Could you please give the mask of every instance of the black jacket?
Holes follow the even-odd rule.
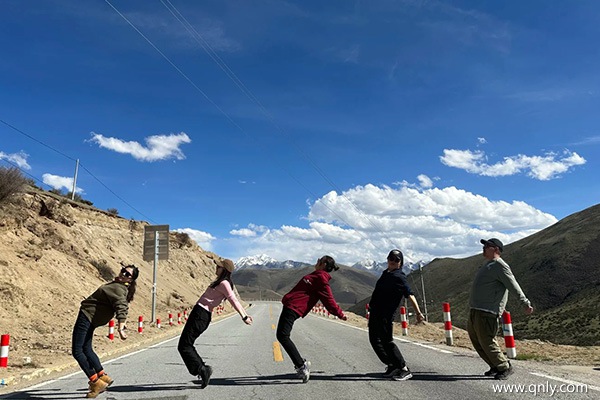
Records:
[[[390,272],[386,269],[378,280],[369,303],[370,317],[390,319],[394,318],[395,314],[399,308],[402,297],[408,298],[413,293],[408,283],[406,276],[400,268]]]

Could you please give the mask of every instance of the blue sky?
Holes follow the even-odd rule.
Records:
[[[120,215],[188,232],[204,248],[233,259],[254,254],[312,262],[325,253],[348,265],[365,259],[383,260],[390,248],[401,248],[410,260],[466,256],[480,252],[479,238],[498,237],[508,244],[555,223],[558,219],[596,204],[600,193],[598,170],[600,107],[600,3],[593,1],[554,3],[548,8],[547,2],[411,1],[185,1],[181,0],[37,1],[34,8],[29,2],[3,0],[0,7],[0,166],[18,166],[46,189],[70,190],[77,158],[81,163],[77,184],[80,194],[101,209],[116,208]]]

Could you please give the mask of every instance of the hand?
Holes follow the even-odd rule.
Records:
[[[417,323],[420,323],[424,321],[425,319],[424,315],[422,313],[418,312],[416,315]]]
[[[247,315],[247,318],[243,319],[244,323],[248,325],[251,325],[253,321],[252,317],[249,315]]]
[[[340,320],[347,321],[347,319],[348,319],[346,315],[344,315],[340,318],[342,319]]]
[[[529,315],[533,313],[534,310],[532,306],[529,306],[525,308],[525,314]]]

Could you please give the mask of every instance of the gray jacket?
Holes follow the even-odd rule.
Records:
[[[509,291],[518,297],[525,307],[532,305],[525,295],[515,278],[508,264],[500,258],[488,262],[480,268],[475,277],[470,297],[470,308],[476,309],[492,313],[497,315],[501,315],[505,309],[508,298]]]

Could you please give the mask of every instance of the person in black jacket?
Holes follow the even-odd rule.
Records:
[[[400,250],[394,249],[388,255],[387,260],[388,268],[384,270],[377,282],[369,303],[370,315],[368,324],[369,334],[369,340],[377,356],[387,367],[383,377],[401,381],[411,379],[412,375],[399,349],[394,342],[393,335],[393,322],[402,298],[407,298],[411,303],[417,317],[417,322],[422,322],[424,317],[419,308],[417,301],[408,284],[406,276],[402,271],[403,261],[403,255]]]

